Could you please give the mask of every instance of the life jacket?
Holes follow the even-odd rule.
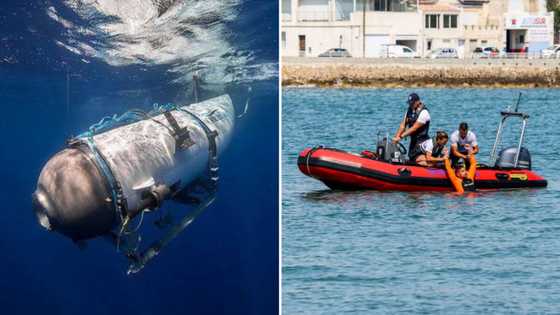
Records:
[[[412,141],[419,143],[429,139],[428,131],[429,132],[430,121],[428,121],[412,135],[410,135]],[[409,107],[406,114],[406,124],[407,128],[411,128],[417,120],[420,113],[425,110],[427,111],[429,109],[423,105],[422,109],[417,113]]]
[[[433,145],[433,149],[432,156],[437,157],[442,157],[443,155],[443,150],[445,147],[445,145],[438,145],[435,138],[432,139]]]
[[[431,139],[432,143],[432,148],[433,146],[432,153],[432,157],[442,157],[443,155],[443,150],[445,147],[444,145],[440,146],[437,144],[436,139],[435,137]],[[422,152],[425,153],[427,152]],[[424,151],[423,149],[422,151]]]

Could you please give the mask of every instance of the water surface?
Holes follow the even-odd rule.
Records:
[[[558,207],[560,170],[557,124],[560,117],[557,110],[560,91],[548,89],[522,90],[494,89],[415,89],[432,113],[431,134],[440,129],[452,132],[464,119],[478,136],[481,162],[487,162],[499,120],[499,110],[513,103],[519,91],[524,92],[520,109],[531,114],[525,143],[532,153],[534,170],[548,178],[549,187],[545,189],[517,190],[478,193],[470,196],[456,196],[450,193],[413,193],[364,191],[350,192],[332,191],[320,182],[305,176],[297,168],[297,154],[308,146],[323,145],[356,152],[366,149],[374,150],[378,132],[394,134],[406,108],[405,101],[410,89],[284,89],[283,94],[282,150],[283,198],[283,309],[288,314],[334,314],[351,313],[406,314],[555,313],[560,303],[560,211]],[[506,129],[505,144],[514,144],[521,124],[512,124]]]
[[[0,300],[3,314],[264,314],[275,312],[278,307],[278,92],[276,74],[277,50],[277,5],[271,2],[234,0],[230,1],[105,0],[101,1],[3,1],[0,5],[0,97],[2,105],[0,162],[2,215],[0,219]],[[154,103],[186,104],[193,101],[191,78],[196,71],[201,79],[200,99],[204,99],[224,93],[231,94],[238,112],[243,110],[248,88],[252,86],[251,105],[246,116],[237,120],[231,143],[220,159],[220,177],[219,190],[215,203],[138,274],[132,277],[126,277],[126,260],[107,242],[100,240],[91,241],[84,251],[67,239],[41,229],[32,212],[31,196],[41,169],[49,157],[65,147],[65,139],[81,133],[107,115],[120,114],[132,108],[150,110]],[[169,202],[164,206],[176,210],[180,205]]]

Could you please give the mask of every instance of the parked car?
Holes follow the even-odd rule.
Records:
[[[545,58],[556,58],[560,57],[560,45],[554,45],[552,46],[547,48],[543,50],[542,51],[542,56]]]
[[[406,46],[402,45],[383,45],[381,48],[380,53],[380,57],[389,58],[413,58],[417,57],[417,53],[412,49]]]
[[[350,53],[345,49],[343,48],[331,48],[325,52],[318,55],[318,57],[351,57]]]
[[[473,52],[473,57],[484,58],[489,58],[498,57],[500,54],[500,50],[499,50],[495,47],[477,47]]]
[[[459,58],[458,53],[456,49],[454,48],[439,48],[434,51],[430,54],[430,58],[432,59],[447,58]]]
[[[489,57],[495,57],[499,56],[500,51],[495,47],[486,47],[482,49],[484,54]]]

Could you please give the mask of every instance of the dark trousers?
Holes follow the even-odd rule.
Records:
[[[463,159],[451,154],[450,159],[451,157],[451,161],[452,167],[456,168],[458,164],[461,159],[463,160],[465,165],[468,170],[470,166],[470,162],[469,159]],[[458,145],[458,149],[459,153],[464,154],[462,155],[467,155],[468,151],[462,146]]]
[[[408,153],[409,160],[414,161],[418,154],[417,153],[417,148],[418,142],[416,138],[417,137],[411,137],[409,146]]]

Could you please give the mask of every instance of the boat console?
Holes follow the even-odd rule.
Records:
[[[407,150],[402,143],[393,143],[387,133],[383,139],[379,139],[379,133],[378,135],[376,153],[377,158],[380,160],[397,164],[406,164],[408,160]]]

